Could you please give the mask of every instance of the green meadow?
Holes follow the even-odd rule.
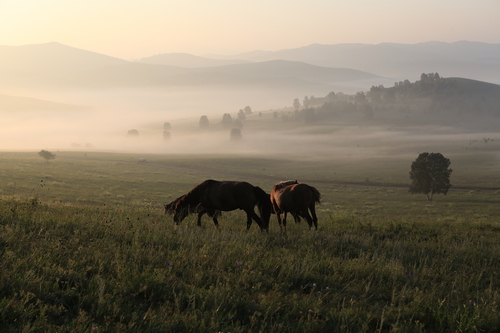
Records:
[[[493,332],[500,330],[500,222],[500,174],[498,170],[497,141],[471,144],[468,139],[425,143],[405,150],[403,146],[372,142],[368,139],[350,142],[345,153],[327,151],[318,158],[297,157],[292,154],[209,154],[201,155],[112,153],[89,151],[57,151],[55,159],[47,163],[35,152],[0,152],[0,326],[3,332]],[[163,212],[163,206],[206,179],[247,181],[269,192],[276,181],[295,179],[315,187],[322,193],[322,203],[318,207],[319,231],[310,230],[304,221],[297,224],[289,219],[287,233],[280,232],[275,215],[271,217],[269,233],[261,233],[255,223],[248,232],[242,211],[223,212],[218,231],[205,215],[202,227],[196,227],[196,215],[191,215],[177,227]],[[433,201],[427,201],[425,195],[412,195],[408,193],[410,164],[417,156],[417,150],[429,147],[451,159],[452,187],[446,196],[436,195]],[[146,158],[149,163],[138,163],[138,158]]]

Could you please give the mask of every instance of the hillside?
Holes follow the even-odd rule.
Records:
[[[246,63],[250,62],[246,60],[230,59],[214,59],[203,57],[193,55],[185,53],[168,53],[166,54],[160,54],[140,59],[138,62],[142,63],[175,66],[189,68],[212,67]]]
[[[254,61],[268,61],[277,59],[304,62],[324,67],[343,68],[351,68],[383,76],[414,80],[418,79],[421,73],[438,72],[447,77],[464,77],[494,83],[500,83],[500,44],[491,44],[475,42],[462,41],[453,43],[431,42],[415,44],[397,44],[393,43],[371,44],[344,44],[326,45],[314,44],[298,48],[281,50],[270,52],[258,51],[234,55],[229,57]]]
[[[380,78],[377,76],[356,70],[328,68],[292,61],[270,61],[255,63],[244,61],[211,60],[184,54],[154,56],[135,63],[55,43],[12,47],[0,46],[0,87],[32,88],[37,89],[86,88],[155,87],[217,86],[230,88],[234,86],[271,87],[278,89],[290,89],[308,91],[327,91],[339,88],[344,83]],[[174,66],[184,63],[187,67]],[[337,84],[329,86],[331,82]]]
[[[500,129],[498,122],[500,118],[500,85],[462,78],[441,78],[438,73],[421,74],[421,79],[412,83],[408,80],[398,82],[392,87],[387,88],[381,85],[372,87],[367,93],[359,92],[354,95],[337,94],[333,92],[323,98],[312,98],[307,101],[308,105],[302,105],[302,109],[291,117],[304,120],[308,122],[316,122],[321,120],[332,119],[353,122],[362,122],[366,124],[388,124],[410,126],[417,126],[429,124],[453,127],[461,131],[496,131]]]
[[[89,107],[83,106],[73,105],[43,100],[34,98],[26,97],[4,95],[0,95],[0,114],[8,112],[38,111],[75,111],[84,110]]]
[[[330,83],[335,82],[347,82],[361,80],[366,80],[380,78],[379,76],[357,70],[342,68],[331,68],[312,65],[302,62],[279,60],[272,60],[255,63],[232,65],[223,66],[215,68],[207,68],[203,71],[215,73],[216,72],[241,75],[255,77],[269,78],[273,77],[278,78],[298,78],[314,82]]]

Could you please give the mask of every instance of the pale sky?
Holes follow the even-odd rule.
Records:
[[[178,52],[199,55],[210,53],[229,55],[257,50],[273,51],[304,46],[314,43],[324,44],[355,43],[376,44],[386,42],[411,44],[429,41],[453,42],[463,40],[493,43],[500,43],[500,0],[163,0],[0,0],[0,45],[19,45],[55,42],[128,60],[132,60],[157,54]]]

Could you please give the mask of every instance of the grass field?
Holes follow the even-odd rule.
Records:
[[[429,203],[424,195],[408,194],[410,164],[418,154],[398,154],[399,146],[384,145],[383,154],[365,154],[362,141],[352,141],[347,144],[364,152],[341,155],[318,154],[321,158],[295,158],[290,154],[192,155],[85,152],[56,152],[56,159],[47,164],[34,152],[1,152],[0,249],[0,326],[3,332],[442,332],[494,332],[500,329],[499,301],[500,241],[500,190],[496,146],[445,142],[436,147],[452,162],[452,189],[446,196],[438,195]],[[261,233],[254,224],[248,233],[242,211],[223,213],[218,231],[205,215],[202,228],[196,227],[196,216],[191,215],[178,226],[173,226],[172,217],[163,215],[162,206],[208,178],[247,181],[269,192],[273,184],[283,179],[295,179],[316,187],[322,193],[322,204],[318,207],[319,231],[309,231],[306,223],[290,223],[286,234],[280,233],[276,218],[272,216],[269,234]],[[147,158],[149,163],[137,163],[138,158]]]

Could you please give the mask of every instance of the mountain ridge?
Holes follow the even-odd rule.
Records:
[[[295,83],[297,87],[302,87],[307,91],[322,86],[323,91],[332,82],[350,82],[377,78],[377,76],[357,70],[324,68],[304,63],[289,61],[251,62],[239,63],[217,62],[218,66],[193,68],[181,67],[173,65],[142,62],[132,62],[56,43],[47,43],[15,47],[0,46],[0,85],[6,86],[55,88],[70,87],[96,88],[105,87],[139,87],[187,85],[197,86],[214,84],[230,86],[234,84],[269,85],[269,84],[282,85],[283,78],[289,78],[288,86]],[[207,64],[203,58],[181,54],[180,58],[198,61],[198,65]],[[214,64],[213,60],[208,60],[209,64]]]

